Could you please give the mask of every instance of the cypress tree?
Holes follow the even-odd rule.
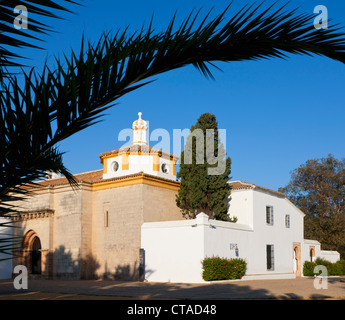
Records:
[[[209,113],[205,113],[200,116],[195,125],[191,127],[190,133],[186,140],[186,144],[180,158],[180,169],[176,176],[180,181],[180,189],[176,198],[176,202],[182,213],[185,218],[194,218],[198,213],[203,212],[213,219],[236,222],[236,218],[231,219],[227,214],[228,208],[228,198],[231,192],[228,184],[229,176],[231,172],[231,159],[226,156],[225,149],[219,138],[218,124],[215,115]]]

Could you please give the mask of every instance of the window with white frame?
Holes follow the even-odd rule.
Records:
[[[287,214],[285,216],[285,226],[286,228],[290,228],[290,216],[291,215]]]
[[[271,206],[266,206],[266,224],[269,225],[273,225],[273,207]]]

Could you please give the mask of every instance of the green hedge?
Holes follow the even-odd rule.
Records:
[[[217,257],[211,257],[213,258],[207,257],[202,262],[203,271],[202,275],[203,279],[207,281],[220,280],[237,279],[241,279],[245,275],[246,269],[246,261],[242,259],[237,258],[233,259],[228,259]]]
[[[344,276],[345,274],[345,260],[340,260],[334,263],[332,263],[324,259],[318,258],[314,261],[316,262],[305,261],[303,267],[303,275],[306,276],[314,276],[314,269],[317,265],[321,265],[326,266],[328,274],[328,276]]]
[[[314,268],[317,266],[315,262],[305,261],[303,267],[303,275],[306,276],[314,276]]]

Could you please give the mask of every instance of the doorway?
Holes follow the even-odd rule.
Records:
[[[32,246],[32,250],[31,255],[32,255],[31,259],[32,263],[32,274],[41,274],[41,244],[40,239],[36,236],[33,242]]]
[[[34,230],[30,230],[23,236],[22,253],[21,264],[23,264],[27,267],[29,274],[33,274],[40,275],[42,274],[42,260],[41,241],[37,234]]]
[[[302,273],[301,259],[301,244],[299,243],[293,243],[293,271],[296,275],[297,277],[301,277]]]

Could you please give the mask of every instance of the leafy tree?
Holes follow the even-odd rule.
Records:
[[[333,155],[328,155],[328,157],[319,159],[309,160],[298,168],[293,170],[289,184],[286,187],[278,189],[287,195],[290,200],[306,214],[305,219],[305,237],[320,241],[325,249],[339,251],[344,258],[345,256],[345,239],[344,235],[345,227],[345,158],[341,160],[336,159]]]
[[[218,124],[214,115],[209,113],[205,113],[200,116],[195,125],[191,127],[184,150],[181,154],[181,162],[179,171],[176,176],[181,179],[180,189],[176,198],[176,202],[184,217],[193,218],[200,212],[204,212],[211,218],[221,220],[229,221],[227,201],[230,194],[230,188],[228,184],[229,177],[231,170],[231,159],[226,157],[225,149],[219,138]],[[212,161],[213,156],[217,161]]]

